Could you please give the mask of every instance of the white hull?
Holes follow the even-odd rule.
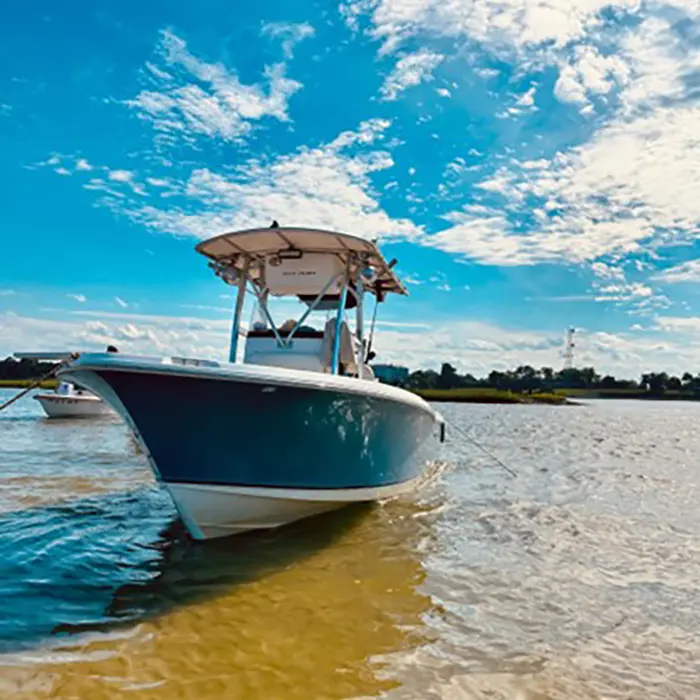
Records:
[[[66,396],[50,394],[39,394],[34,397],[40,404],[49,418],[84,418],[104,416],[113,414],[111,408],[100,399],[96,397],[88,396]]]
[[[193,538],[199,540],[224,537],[252,530],[276,528],[307,517],[338,509],[351,503],[374,501],[392,497],[411,489],[418,478],[402,484],[373,488],[320,490],[314,489],[287,489],[252,487],[238,487],[202,484],[166,484],[182,519]]]

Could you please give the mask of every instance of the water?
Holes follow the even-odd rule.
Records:
[[[0,415],[0,698],[261,699],[369,698],[520,699],[700,698],[700,478],[700,403],[596,402],[580,407],[442,405],[448,419],[478,438],[519,473],[514,480],[454,434],[434,479],[421,493],[379,506],[350,508],[278,531],[195,545],[186,540],[167,495],[157,487],[124,427],[117,421],[46,421],[36,401],[22,400]],[[0,390],[0,402],[13,393]]]

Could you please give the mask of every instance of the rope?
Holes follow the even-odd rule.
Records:
[[[450,421],[450,427],[457,431],[466,440],[485,454],[495,463],[504,470],[512,477],[515,478],[518,476],[517,472],[507,465],[481,444],[474,438],[461,429],[456,425]]]
[[[43,382],[55,375],[62,363],[57,363],[53,368],[39,379],[33,382],[27,387],[12,398],[0,406],[0,411],[5,409],[28,393],[30,391],[38,387]]]

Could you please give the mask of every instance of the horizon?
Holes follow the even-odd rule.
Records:
[[[47,2],[9,6],[0,33],[0,144],[0,181],[5,197],[2,237],[5,264],[0,275],[0,358],[21,351],[116,347],[125,352],[227,358],[233,298],[193,250],[199,240],[230,230],[271,224],[328,228],[379,240],[411,295],[382,305],[377,322],[377,363],[438,370],[444,361],[475,377],[524,365],[561,369],[567,327],[577,328],[576,365],[626,379],[657,370],[680,376],[700,365],[699,228],[700,142],[697,138],[700,7],[682,0],[643,4],[620,0],[575,7],[560,0],[523,11],[515,0],[485,5],[476,13],[470,2],[367,0],[235,8],[214,0],[196,6],[158,1],[143,7],[130,1],[115,7],[77,2],[58,11]]]

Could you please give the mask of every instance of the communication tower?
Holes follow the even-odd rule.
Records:
[[[572,369],[574,365],[574,360],[575,344],[574,337],[576,332],[575,328],[568,328],[566,334],[565,347],[563,355],[564,361],[563,369],[568,370]]]

